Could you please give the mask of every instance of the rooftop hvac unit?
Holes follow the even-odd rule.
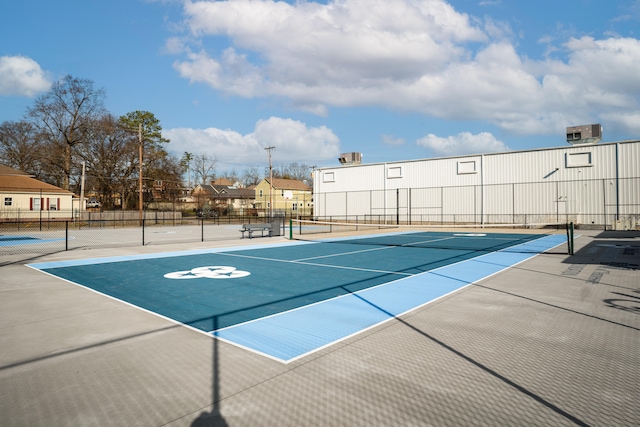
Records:
[[[361,164],[362,158],[362,154],[357,152],[353,152],[349,153],[342,153],[338,159],[341,164],[346,165],[357,164]]]
[[[570,127],[566,127],[567,142],[571,144],[596,144],[601,140],[602,136],[602,126],[599,124],[592,124],[590,125],[586,125]]]

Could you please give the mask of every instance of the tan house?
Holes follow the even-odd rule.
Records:
[[[0,164],[0,221],[6,220],[29,219],[72,219],[73,203],[73,193],[53,185],[42,182],[23,172]]]
[[[273,178],[273,186],[271,186],[268,178],[264,178],[255,188],[255,206],[259,211],[264,212],[267,216],[270,210],[274,216],[308,216],[313,214],[313,207],[312,188],[298,180],[278,178]]]

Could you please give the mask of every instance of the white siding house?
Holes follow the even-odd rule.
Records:
[[[620,220],[630,218],[637,220],[640,213],[640,141],[625,141],[613,143],[591,144],[554,148],[361,165],[350,165],[319,169],[314,174],[314,192],[315,216],[321,218],[361,220],[380,220],[407,223],[423,222],[440,223],[544,223],[570,220],[578,224],[611,225]]]
[[[6,166],[0,165],[0,221],[34,219],[38,218],[51,219],[70,219],[72,215],[72,207],[73,193],[55,186],[40,181],[21,171]]]

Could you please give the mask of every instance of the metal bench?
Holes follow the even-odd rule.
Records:
[[[268,236],[271,237],[272,235],[272,229],[270,223],[257,223],[253,224],[243,224],[242,229],[238,230],[242,233],[242,238],[244,238],[247,232],[250,239],[251,239],[254,232],[259,231],[261,232],[261,236],[264,237],[265,230],[268,232]]]

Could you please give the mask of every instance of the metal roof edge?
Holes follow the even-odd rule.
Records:
[[[321,167],[314,169],[318,171],[333,169],[339,169],[359,167],[374,166],[427,161],[451,159],[461,159],[473,157],[489,156],[533,152],[558,150],[575,149],[579,148],[621,144],[634,143],[640,143],[640,139],[633,139],[631,140],[627,140],[608,142],[603,142],[595,144],[588,144],[552,147],[545,147],[529,149],[496,152],[471,154],[452,156],[413,159],[407,160],[400,160],[362,164],[352,165],[344,165]]]

